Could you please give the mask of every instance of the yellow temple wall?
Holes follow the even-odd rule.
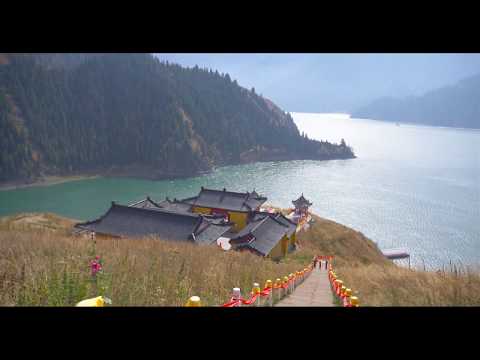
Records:
[[[296,243],[296,230],[290,237],[290,243],[293,245],[297,244]]]
[[[232,230],[235,232],[237,232],[244,228],[246,226],[248,214],[246,213],[240,212],[228,211],[229,220],[234,223],[235,223],[235,225]],[[193,212],[201,214],[211,214],[212,210],[211,208],[194,206],[192,209]]]
[[[203,214],[207,214],[207,215],[211,213],[211,209],[210,208],[200,207],[195,206],[192,208],[192,212]]]
[[[233,229],[232,230],[236,232],[240,231],[242,229],[246,226],[248,214],[246,213],[234,212],[230,212],[229,210],[228,215],[229,213],[229,218],[231,222],[235,223],[235,225]]]
[[[283,257],[282,246],[282,241],[279,241],[277,244],[270,252],[267,256],[273,259],[279,258]]]

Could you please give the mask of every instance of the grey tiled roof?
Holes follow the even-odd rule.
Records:
[[[297,225],[287,218],[282,214],[281,213],[277,213],[274,217],[276,220],[287,226],[288,226],[287,234],[290,236],[296,231]]]
[[[225,232],[230,229],[231,224],[222,225],[215,223],[219,221],[208,219],[198,214],[171,211],[159,208],[151,209],[132,206],[125,206],[112,203],[111,208],[103,216],[96,220],[77,224],[74,226],[77,228],[120,237],[141,237],[153,235],[165,240],[171,240],[184,241],[193,240],[192,233],[200,236],[200,242],[205,243],[211,243],[217,239],[216,235],[222,231]],[[215,229],[209,229],[212,225]]]
[[[288,228],[287,232],[290,237],[296,230],[297,225],[286,217],[281,213],[280,212],[272,213],[256,211],[253,216],[252,221],[253,222],[258,221],[265,218],[267,216],[274,218],[274,219],[283,224]]]
[[[168,210],[176,212],[191,212],[191,204],[181,201],[175,200],[177,199],[171,200],[167,197],[165,200],[158,202],[155,201],[148,197],[136,203],[129,204],[130,207],[135,207],[140,208],[151,209],[155,210],[162,209]]]
[[[314,203],[312,203],[303,196],[303,192],[300,197],[297,199],[292,201],[293,205],[297,207],[308,206],[310,206]]]
[[[252,248],[265,256],[269,254],[271,250],[275,247],[285,234],[287,231],[287,227],[270,217],[265,218],[267,219],[261,221],[261,223],[258,227],[253,230],[252,234],[254,235],[255,239],[247,245]]]
[[[215,190],[202,188],[197,197],[183,200],[200,207],[216,208],[236,211],[247,212],[255,209],[265,202],[268,198],[258,196],[258,194],[254,195],[248,192],[244,193],[233,192],[224,190]]]
[[[157,203],[159,207],[169,210],[179,212],[191,212],[191,204],[186,203],[186,202],[174,200],[173,201],[167,198],[167,199]]]
[[[202,218],[196,214],[177,213],[160,209],[149,209],[130,206],[119,205],[112,203],[112,205],[105,215],[98,219],[93,221],[77,224],[76,227],[86,229],[100,233],[123,237],[141,237],[149,235],[156,235],[163,239],[176,240],[188,240],[191,234],[202,221]]]
[[[277,213],[272,214],[265,212],[256,212],[253,217],[250,223],[240,231],[232,236],[232,239],[237,239],[251,234],[255,238],[247,244],[239,244],[239,247],[245,247],[250,248],[265,256],[269,254],[271,250],[275,247],[286,233],[289,237],[296,229],[296,225],[291,222],[281,214]]]
[[[232,237],[234,239],[243,237],[252,232],[256,227],[260,225],[263,220],[265,220],[266,217],[258,217],[260,218],[255,218],[251,221],[242,229]]]
[[[147,196],[146,198],[138,202],[132,203],[127,206],[148,209],[158,209],[159,207],[159,205]]]
[[[256,209],[264,203],[267,199],[265,198],[259,198],[249,197],[245,202],[245,203],[249,208],[253,210]]]
[[[206,228],[197,235],[195,235],[195,242],[199,244],[206,245],[214,243],[217,239],[227,232],[233,225],[225,225],[210,223]]]

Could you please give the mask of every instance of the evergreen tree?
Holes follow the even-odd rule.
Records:
[[[184,68],[178,65],[160,61],[150,54],[102,54],[93,56],[72,57],[38,61],[39,55],[9,55],[9,63],[0,67],[0,180],[34,177],[41,173],[64,174],[79,171],[139,165],[149,169],[151,177],[167,175],[190,175],[199,171],[210,170],[212,166],[240,162],[243,154],[258,146],[267,150],[279,149],[287,158],[344,158],[353,156],[349,147],[314,141],[299,132],[291,117],[268,100],[257,96],[251,96],[226,74],[222,77],[219,73],[197,68]]]

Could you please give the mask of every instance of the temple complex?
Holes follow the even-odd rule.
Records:
[[[296,234],[308,215],[308,207],[313,204],[302,196],[292,202],[296,208],[288,217],[277,211],[270,212],[260,211],[267,198],[258,194],[255,190],[251,192],[238,192],[201,188],[199,195],[181,200],[165,198],[161,201],[155,201],[148,196],[144,199],[127,205],[120,205],[112,202],[110,209],[102,216],[96,220],[84,222],[74,225],[78,232],[89,232],[103,238],[137,238],[152,236],[165,240],[180,241],[188,241],[198,244],[218,244],[225,241],[235,250],[252,252],[260,256],[279,259],[296,249]]]

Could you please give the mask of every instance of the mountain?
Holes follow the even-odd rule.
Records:
[[[94,57],[101,56],[105,54],[87,53],[37,53],[35,54],[29,54],[34,60],[38,64],[50,69],[57,68],[61,68],[70,69],[78,66],[90,59]]]
[[[440,88],[429,92],[421,96],[400,99],[396,98],[381,98],[358,110],[352,113],[352,117],[373,119],[389,121],[415,123],[437,126],[457,127],[466,128],[480,128],[480,74],[463,80],[454,85]]]
[[[164,62],[149,54],[0,54],[0,170],[0,181],[30,180],[45,175],[64,175],[90,172],[151,178],[161,178],[193,175],[210,170],[216,166],[256,161],[302,159],[344,159],[354,157],[353,151],[344,143],[334,144],[312,140],[300,134],[290,115],[281,110],[274,103],[250,90],[241,87],[226,74],[196,67],[188,68]]]

